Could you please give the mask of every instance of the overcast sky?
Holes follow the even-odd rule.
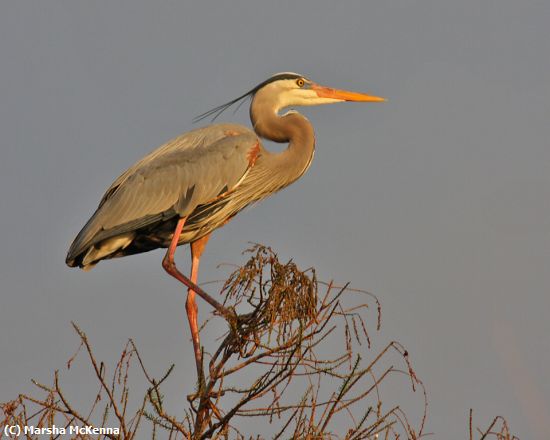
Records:
[[[111,181],[141,156],[173,136],[193,128],[192,117],[237,96],[277,71],[297,71],[324,85],[366,92],[389,98],[386,104],[344,104],[302,109],[316,128],[317,152],[309,172],[293,186],[245,212],[213,236],[203,259],[201,281],[219,278],[219,262],[242,263],[241,252],[250,240],[272,245],[284,260],[292,257],[302,267],[316,266],[320,279],[333,279],[375,292],[383,304],[383,324],[379,340],[399,339],[407,348],[429,395],[428,429],[439,438],[466,438],[469,407],[487,425],[495,414],[507,417],[513,430],[525,439],[550,438],[550,170],[550,3],[546,0],[515,0],[263,1],[202,2],[126,0],[1,0],[0,11],[0,400],[6,401],[29,389],[31,376],[46,381],[78,345],[69,323],[76,320],[88,333],[101,359],[114,361],[126,338],[133,337],[154,372],[175,362],[178,381],[194,367],[184,314],[184,291],[160,266],[162,251],[105,262],[89,273],[65,267],[64,258],[69,244],[91,214]],[[235,114],[227,112],[219,120],[249,124],[246,108]],[[189,264],[187,248],[177,254],[182,268]],[[191,388],[195,381],[189,375],[185,386]]]

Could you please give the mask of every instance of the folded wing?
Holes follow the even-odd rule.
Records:
[[[184,217],[191,213],[197,206],[207,203],[226,191],[234,189],[242,180],[252,165],[249,159],[249,152],[258,146],[258,138],[254,133],[244,127],[228,124],[219,124],[188,132],[168,142],[142,159],[116,179],[103,196],[96,211],[75,239],[69,250],[66,261],[69,266],[82,265],[83,255],[100,247],[108,254],[129,244],[136,230],[173,217]],[[106,257],[96,253],[88,260]]]

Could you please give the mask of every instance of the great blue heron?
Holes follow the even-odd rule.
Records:
[[[313,158],[315,140],[313,127],[305,117],[293,110],[279,115],[279,111],[290,106],[307,106],[352,101],[384,101],[383,98],[320,86],[303,76],[295,73],[278,73],[243,95],[202,115],[198,119],[218,115],[232,105],[251,97],[250,116],[254,131],[240,125],[228,124],[216,124],[194,130],[173,139],[143,158],[117,178],[103,196],[96,211],[77,236],[69,249],[66,262],[69,266],[90,269],[101,260],[144,252],[159,248],[168,248],[162,264],[166,271],[188,287],[186,306],[191,332],[198,372],[202,371],[202,364],[195,294],[198,293],[213,305],[222,308],[219,304],[196,286],[201,255],[212,231],[222,226],[248,205],[264,198],[291,184],[306,172]],[[190,279],[181,274],[173,261],[176,246],[190,242],[192,262]],[[260,138],[288,144],[287,150],[273,154],[262,146]]]

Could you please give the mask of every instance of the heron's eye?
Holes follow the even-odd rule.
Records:
[[[296,81],[296,83],[300,88],[304,86],[305,84],[305,83],[304,79],[300,78],[299,77]]]

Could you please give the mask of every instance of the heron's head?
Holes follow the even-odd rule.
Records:
[[[385,98],[322,86],[299,74],[290,72],[283,72],[272,76],[241,96],[227,103],[217,107],[197,117],[196,121],[211,116],[215,119],[225,110],[231,106],[248,98],[253,98],[252,107],[260,108],[264,111],[273,111],[277,113],[284,108],[292,106],[309,106],[336,103],[348,101],[357,102],[384,102]]]
[[[254,100],[260,100],[264,101],[277,112],[281,109],[292,106],[309,106],[336,103],[348,101],[361,102],[382,102],[386,100],[380,97],[322,86],[301,75],[287,72],[277,74],[260,84],[254,94]]]

